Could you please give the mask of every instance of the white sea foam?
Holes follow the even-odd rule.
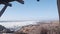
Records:
[[[22,26],[31,24],[35,24],[36,21],[27,21],[25,22],[6,22],[0,23],[0,25],[2,25],[8,28],[18,26]]]

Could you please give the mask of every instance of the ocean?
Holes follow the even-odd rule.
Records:
[[[23,26],[31,24],[36,24],[36,21],[21,21],[23,22],[18,21],[16,22],[0,22],[0,26],[1,25],[7,28],[12,28],[18,26]]]

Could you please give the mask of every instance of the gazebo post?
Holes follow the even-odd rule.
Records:
[[[58,33],[60,34],[60,0],[57,0],[57,5],[58,9],[59,21]]]
[[[60,0],[57,0],[58,11],[59,19],[59,26],[60,24]]]

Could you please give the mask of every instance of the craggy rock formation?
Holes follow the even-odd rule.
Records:
[[[58,24],[59,26],[58,22],[52,22],[50,23],[43,23],[32,25],[23,26],[20,30],[19,30],[14,33],[22,34],[20,33],[25,34],[59,34],[59,29],[58,31],[59,27]]]
[[[0,25],[0,31],[2,31],[7,28],[3,27],[5,26]]]
[[[4,27],[5,26],[0,25],[0,33],[13,33],[15,31],[11,31],[11,30]]]

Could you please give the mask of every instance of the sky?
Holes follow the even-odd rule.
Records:
[[[4,13],[0,18],[0,20],[58,20],[59,17],[58,16],[57,4],[56,0],[42,0],[39,2],[38,2],[35,0],[30,1],[32,0],[24,0],[25,3],[23,4],[21,4],[15,1],[10,3],[12,4],[12,7],[8,7],[5,11]],[[4,5],[0,5],[0,11],[2,9]]]

